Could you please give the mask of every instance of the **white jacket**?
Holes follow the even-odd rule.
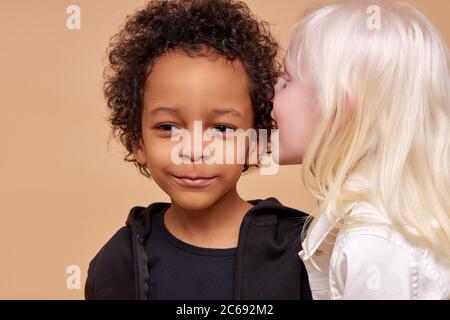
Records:
[[[339,232],[337,236],[332,236],[333,228],[325,216],[320,216],[311,233],[308,243],[302,242],[304,250],[298,253],[307,268],[313,299],[450,299],[450,265],[444,263],[428,249],[415,246],[410,243],[398,232],[388,226],[371,226]],[[387,219],[377,208],[366,202],[359,202],[352,208],[352,214],[362,214],[372,218],[381,219],[386,223]]]

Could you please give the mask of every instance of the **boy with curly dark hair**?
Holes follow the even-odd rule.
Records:
[[[133,162],[144,176],[151,177],[170,197],[172,203],[154,203],[147,207],[135,207],[131,210],[126,225],[115,234],[90,263],[85,291],[86,299],[310,299],[310,294],[306,272],[296,253],[301,250],[297,235],[306,214],[283,206],[275,199],[244,201],[235,189],[239,178],[248,167],[248,142],[244,153],[245,163],[208,162],[204,142],[179,149],[177,136],[184,138],[198,128],[220,142],[234,141],[234,132],[255,129],[271,129],[270,111],[274,85],[278,77],[279,67],[275,59],[278,47],[264,22],[256,20],[245,3],[228,0],[155,0],[128,18],[122,30],[110,40],[109,65],[105,72],[105,94],[110,112],[110,122],[114,131],[129,152],[124,160]],[[231,143],[231,151],[235,151],[236,145]],[[227,143],[224,152],[231,152]]]

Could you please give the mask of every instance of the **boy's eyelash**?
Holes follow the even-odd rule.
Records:
[[[170,132],[167,130],[162,129],[164,128],[162,127],[166,127],[166,128],[167,129],[167,127],[176,127],[175,128],[178,126],[172,123],[161,123],[163,124],[158,124],[153,128],[166,132]]]
[[[225,130],[229,129],[234,131],[237,129],[234,126],[222,124],[218,124],[212,127],[213,128],[221,127],[225,128]],[[227,131],[223,132],[224,133],[227,133],[225,132]],[[222,132],[223,131],[219,130],[220,131]]]
[[[178,126],[172,123],[161,123],[163,124],[158,124],[153,127],[156,129],[161,130],[165,132],[169,132],[171,130],[163,130],[165,129],[163,128],[168,129],[169,127],[174,128],[178,128]],[[211,127],[212,128],[216,128],[221,127],[221,129],[230,130],[236,130],[237,128],[231,125],[222,124],[218,124]],[[219,131],[221,131],[220,129]]]

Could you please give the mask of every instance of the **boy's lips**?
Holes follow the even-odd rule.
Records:
[[[178,175],[171,175],[176,182],[182,186],[186,187],[197,188],[202,188],[207,186],[218,177],[214,176],[190,175],[176,176]]]

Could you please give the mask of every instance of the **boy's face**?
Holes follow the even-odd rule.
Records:
[[[201,134],[208,132],[215,139],[227,140],[234,129],[252,129],[254,119],[251,101],[249,95],[247,76],[243,66],[239,61],[230,62],[221,57],[193,57],[177,52],[169,52],[154,61],[145,86],[141,120],[142,126],[142,139],[141,148],[136,151],[136,158],[141,164],[146,164],[154,181],[168,194],[173,202],[186,209],[197,210],[208,208],[229,192],[234,190],[244,167],[244,164],[206,164],[202,156],[204,148],[212,142],[200,140],[200,144],[194,142],[194,121],[201,121]],[[188,144],[191,148],[179,150],[175,147],[183,140],[175,141],[170,137],[187,133],[193,138]],[[184,160],[184,164],[178,164],[173,160],[174,153]]]

